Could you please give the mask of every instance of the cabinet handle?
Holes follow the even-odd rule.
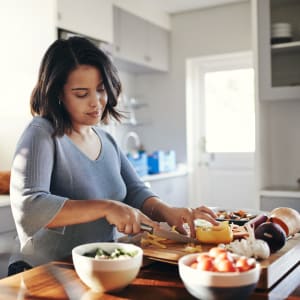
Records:
[[[57,19],[60,20],[62,19],[62,16],[60,12],[58,12],[57,15]]]

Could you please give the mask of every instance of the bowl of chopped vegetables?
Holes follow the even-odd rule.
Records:
[[[132,244],[107,242],[99,242],[95,243],[90,243],[77,246],[72,251],[72,257],[74,266],[77,274],[86,285],[93,290],[99,292],[114,292],[122,289],[135,279],[142,265],[143,251],[140,247]]]
[[[208,252],[188,254],[180,258],[178,264],[180,276],[188,292],[198,299],[213,300],[247,299],[256,286],[260,275],[260,265],[255,259],[237,255],[218,247],[213,247]]]

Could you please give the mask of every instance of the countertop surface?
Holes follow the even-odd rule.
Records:
[[[169,172],[155,174],[143,176],[141,179],[144,181],[150,181],[161,180],[176,177],[182,176],[186,176],[188,173],[188,169],[186,165],[184,164],[178,164],[176,170]]]
[[[10,196],[8,195],[0,195],[0,207],[9,206],[10,206]]]
[[[0,299],[6,300],[17,299],[27,300],[28,299],[53,299],[92,300],[99,299],[110,300],[119,299],[154,300],[179,299],[183,300],[195,299],[186,290],[179,276],[177,265],[153,261],[146,259],[144,265],[141,269],[136,279],[127,287],[117,293],[109,293],[101,294],[91,292],[79,279],[73,267],[71,259],[67,260],[52,262],[12,276],[0,280]],[[300,265],[299,263],[269,289],[256,289],[250,297],[250,300],[271,299],[277,300],[282,299],[287,299],[291,300],[300,299]]]
[[[266,187],[260,191],[260,196],[273,197],[293,198],[299,198],[300,201],[300,187],[296,186],[273,186],[271,187]]]

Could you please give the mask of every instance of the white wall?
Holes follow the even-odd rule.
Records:
[[[186,132],[185,97],[185,63],[187,58],[251,49],[250,2],[241,2],[241,3],[222,6],[173,15],[171,21],[172,32],[171,36],[170,73],[165,74],[143,75],[134,78],[134,87],[130,87],[130,90],[135,89],[135,93],[149,103],[149,110],[151,126],[138,127],[134,129],[142,136],[142,140],[147,150],[151,151],[157,149],[176,149],[178,162],[186,162]],[[24,1],[13,0],[0,3],[0,29],[3,45],[0,50],[1,76],[1,85],[5,86],[0,102],[0,136],[5,145],[0,145],[0,170],[9,168],[16,142],[26,122],[30,119],[29,108],[29,97],[37,76],[38,65],[45,50],[56,37],[55,27],[56,7],[54,0],[30,0]]]
[[[232,52],[250,50],[251,48],[251,8],[249,2],[240,2],[242,3],[232,4],[190,12],[175,15],[171,17],[171,25],[172,29],[171,38],[171,50],[170,73],[166,74],[144,75],[137,77],[137,94],[146,95],[147,99],[150,104],[149,110],[153,120],[152,125],[144,128],[141,134],[146,148],[150,150],[154,148],[169,149],[176,149],[178,162],[186,162],[187,156],[186,138],[185,81],[185,71],[187,59],[201,56],[228,53]]]
[[[0,34],[1,38],[0,57],[0,64],[1,68],[0,77],[1,88],[0,111],[0,136],[1,140],[0,151],[0,170],[9,169],[17,140],[26,123],[31,118],[29,107],[29,98],[33,87],[37,78],[37,74],[40,61],[47,47],[53,42],[56,37],[55,21],[56,21],[56,0],[28,0],[24,1],[16,0],[0,1]]]

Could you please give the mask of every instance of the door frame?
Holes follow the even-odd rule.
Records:
[[[204,101],[197,100],[204,97],[204,81],[201,79],[204,73],[210,71],[218,71],[235,68],[247,67],[254,68],[252,51],[243,51],[241,52],[235,52],[217,55],[205,56],[187,59],[186,64],[186,126],[187,148],[188,183],[189,203],[190,207],[199,206],[199,194],[200,188],[199,184],[200,176],[200,169],[198,165],[200,161],[201,147],[204,147],[203,142],[200,137],[205,136],[205,129],[201,124],[200,120],[204,111]]]

